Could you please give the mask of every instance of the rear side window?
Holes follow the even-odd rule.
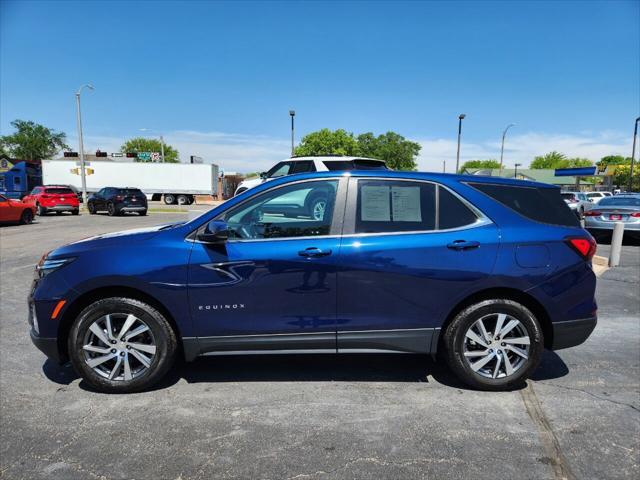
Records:
[[[44,193],[51,194],[55,194],[59,195],[66,194],[72,194],[74,193],[71,189],[67,188],[46,188]]]
[[[380,180],[358,180],[357,206],[355,228],[355,233],[382,233],[435,230],[435,185],[430,183]]]
[[[478,219],[475,213],[470,210],[461,200],[445,188],[438,186],[438,229],[449,229],[458,228],[475,223]]]
[[[567,206],[563,199],[567,194],[560,194],[559,188],[547,187],[529,187],[476,183],[470,183],[471,186],[520,214],[528,219],[543,223],[574,227],[579,226],[578,219]]]
[[[289,174],[303,173],[308,172],[315,172],[316,170],[313,161],[298,161],[294,163],[294,164]]]
[[[142,195],[142,194],[141,190],[137,189],[118,189],[118,191],[117,191],[119,195]]]

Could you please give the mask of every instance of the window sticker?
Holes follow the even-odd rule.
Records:
[[[391,221],[391,215],[389,199],[389,195],[390,187],[386,186],[378,186],[364,185],[361,189],[361,221]]]
[[[391,191],[392,205],[393,221],[402,222],[422,222],[420,198],[420,187],[416,186],[407,187],[397,186],[393,186]]]

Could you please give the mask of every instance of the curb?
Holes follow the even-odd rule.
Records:
[[[603,266],[608,266],[608,260],[606,257],[598,256],[597,255],[593,257],[592,262],[593,264]]]

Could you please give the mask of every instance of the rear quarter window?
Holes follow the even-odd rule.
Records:
[[[74,193],[71,189],[67,188],[47,188],[46,190],[45,188],[45,193],[50,194],[55,194],[59,195],[66,194],[74,194]]]
[[[514,211],[531,220],[542,223],[574,227],[580,226],[577,217],[567,206],[563,199],[568,194],[560,194],[560,189],[553,187],[535,187],[474,183],[469,183],[469,185]]]

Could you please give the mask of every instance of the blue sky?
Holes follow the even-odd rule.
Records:
[[[85,82],[92,82],[97,90],[82,95],[86,150],[114,150],[128,137],[143,134],[141,128],[153,129],[179,148],[182,158],[194,154],[210,158],[229,170],[252,171],[264,168],[288,154],[289,108],[297,110],[297,137],[323,127],[380,133],[391,129],[423,144],[420,169],[440,170],[443,159],[453,168],[458,114],[465,112],[462,158],[498,158],[501,129],[513,122],[505,152],[506,164],[518,161],[528,164],[532,156],[554,149],[596,160],[608,152],[630,155],[633,121],[640,113],[640,1],[479,2],[123,2],[0,1],[0,132],[10,133],[9,122],[16,118],[33,120],[67,133],[70,142],[76,142],[74,91]]]

